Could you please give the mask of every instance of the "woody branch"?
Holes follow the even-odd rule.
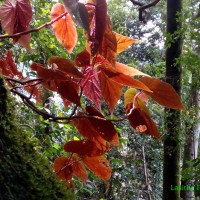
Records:
[[[138,5],[139,7],[139,20],[145,23],[146,23],[146,17],[148,13],[147,13],[146,9],[147,9],[154,6],[161,1],[159,0],[155,0],[152,2],[148,4],[145,4],[134,0],[130,0],[134,5]],[[142,14],[145,13],[145,15]]]

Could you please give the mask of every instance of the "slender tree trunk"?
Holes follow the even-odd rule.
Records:
[[[180,136],[181,123],[180,118],[180,111],[170,109],[166,109],[166,116],[165,120],[166,128],[166,136],[164,140],[164,153],[163,186],[163,200],[176,200],[180,199],[180,190],[174,190],[174,186],[180,186],[180,157],[181,153]],[[176,91],[180,94],[181,86],[181,68],[180,63],[176,61],[181,56],[182,50],[181,22],[178,19],[182,10],[182,0],[167,0],[167,34],[170,38],[167,38],[166,47],[167,48],[166,53],[166,81],[173,86]]]
[[[191,119],[187,122],[186,123],[186,139],[184,149],[183,168],[183,170],[190,167],[190,164],[187,162],[193,160],[197,158],[198,150],[198,144],[200,127],[199,120],[200,114],[199,110],[200,104],[199,98],[200,98],[198,87],[199,84],[197,83],[198,81],[199,73],[195,72],[192,73],[192,78],[191,93],[189,101],[189,106],[191,110],[192,114],[190,116]],[[183,199],[184,200],[193,200],[194,198],[194,191],[192,190],[184,190],[180,192]],[[186,179],[188,180],[182,180],[182,186],[194,186],[195,184],[195,180],[191,179]]]

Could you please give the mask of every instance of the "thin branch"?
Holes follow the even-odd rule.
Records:
[[[63,17],[67,14],[67,11],[65,12],[53,20],[40,26],[37,28],[22,32],[16,33],[17,34],[7,35],[0,35],[0,39],[11,38],[17,37],[19,36],[28,34],[32,32],[36,32],[44,28],[46,28],[54,23],[58,20]]]
[[[147,167],[145,155],[145,151],[144,146],[142,146],[142,150],[143,160],[144,171],[145,179],[145,183],[147,187],[148,199],[151,200],[152,200],[150,192],[150,188],[151,188],[149,183],[149,179],[147,169]]]

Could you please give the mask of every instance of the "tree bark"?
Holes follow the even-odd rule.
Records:
[[[189,100],[189,106],[190,108],[192,113],[191,113],[189,121],[186,122],[186,138],[184,148],[183,166],[183,170],[188,168],[191,167],[191,166],[188,161],[191,161],[197,158],[198,150],[198,146],[200,127],[199,121],[200,113],[199,109],[200,107],[200,103],[199,99],[200,97],[198,87],[199,84],[197,83],[199,75],[196,71],[192,73],[191,94]],[[185,200],[193,200],[195,196],[194,191],[192,190],[185,190],[181,191],[181,197]],[[181,181],[182,186],[194,186],[196,181],[191,178],[184,180]],[[191,177],[193,177],[192,174]]]
[[[16,116],[14,115],[14,111],[16,107],[3,83],[3,80],[0,76],[0,164],[0,200],[51,200],[74,200],[74,195],[72,191],[67,189],[65,185],[59,180],[56,177],[53,173],[48,161],[38,152],[34,149],[37,143],[33,138],[31,139],[30,135],[22,129],[16,119]]]
[[[180,200],[180,190],[174,190],[174,186],[180,186],[180,158],[181,154],[180,135],[181,124],[180,117],[180,111],[170,109],[166,109],[165,116],[166,131],[166,135],[164,139],[164,155],[163,178],[163,200]],[[177,59],[180,58],[182,51],[182,43],[181,24],[181,20],[177,18],[179,17],[182,10],[182,0],[167,0],[167,35],[168,37],[166,43],[166,81],[173,86],[176,91],[180,94],[181,88],[181,67],[180,62],[177,62]]]

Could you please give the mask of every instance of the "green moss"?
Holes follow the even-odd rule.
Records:
[[[52,169],[46,159],[34,149],[35,141],[30,139],[29,134],[20,127],[17,124],[16,118],[13,111],[15,110],[14,104],[5,87],[4,86],[3,81],[0,76],[0,200],[66,200],[70,200],[74,199],[74,194],[72,190],[67,189],[63,182],[59,181],[52,172]]]

